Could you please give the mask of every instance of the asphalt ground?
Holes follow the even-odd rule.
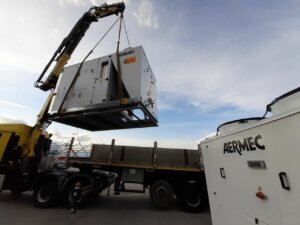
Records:
[[[156,209],[151,203],[148,194],[125,193],[118,196],[111,195],[107,196],[105,190],[94,203],[83,209],[80,209],[72,216],[68,210],[60,205],[50,209],[43,209],[35,208],[32,203],[31,192],[23,193],[21,197],[14,199],[9,191],[5,191],[0,194],[0,224],[3,225],[97,225],[158,225],[211,225],[211,220],[209,210],[207,209],[203,212],[199,214],[195,214],[183,212],[178,205],[174,201],[174,205],[170,210],[163,211]]]

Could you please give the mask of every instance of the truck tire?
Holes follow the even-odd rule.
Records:
[[[178,195],[178,199],[179,203],[185,211],[193,213],[198,213],[202,211],[205,208],[207,201],[206,195],[199,185],[198,185],[191,183],[187,183],[180,191]]]
[[[36,187],[33,192],[33,197],[34,205],[39,208],[48,208],[53,206],[56,202],[58,198],[58,196],[57,185],[55,181],[41,181]]]
[[[174,198],[174,194],[173,189],[170,183],[165,180],[157,180],[151,185],[150,192],[150,197],[151,201],[153,204],[154,205],[160,209],[167,209],[171,207]]]
[[[69,183],[65,188],[63,192],[63,204],[67,209],[71,208],[71,198],[72,192],[75,186],[76,182],[77,181],[73,181]],[[77,207],[80,208],[84,207],[86,200],[81,197],[78,202],[78,203]]]

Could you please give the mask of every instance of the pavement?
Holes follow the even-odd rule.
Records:
[[[32,201],[30,192],[23,193],[20,198],[13,198],[9,191],[5,191],[0,194],[0,225],[86,225],[99,225],[103,224],[108,225],[178,225],[211,225],[211,221],[209,209],[199,214],[195,214],[183,212],[178,205],[174,201],[174,205],[170,210],[162,211],[155,208],[151,203],[148,194],[125,193],[125,195],[115,196],[107,196],[105,192],[98,197],[93,204],[83,209],[80,209],[72,216],[69,211],[61,206],[49,209],[39,209],[34,207]]]

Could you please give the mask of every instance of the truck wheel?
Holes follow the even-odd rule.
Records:
[[[195,184],[188,183],[185,186],[180,192],[178,195],[178,199],[181,206],[182,206],[185,211],[193,213],[197,213],[201,212],[204,208],[207,202],[204,194],[203,193],[203,192],[199,186]]]
[[[164,180],[159,180],[155,182],[154,183],[150,189],[150,198],[153,204],[157,207],[161,209],[167,209],[171,207],[174,198],[174,194],[173,189],[170,183]]]
[[[72,194],[73,190],[75,186],[76,182],[70,182],[72,183],[68,184],[64,190],[63,195],[63,203],[66,208],[71,208]],[[82,208],[84,205],[84,200],[85,199],[81,198],[78,200],[78,204],[77,206],[78,208]]]
[[[42,181],[42,182],[38,184],[36,188],[34,189],[33,196],[34,205],[37,207],[42,208],[47,208],[52,206],[56,203],[58,196],[57,187],[56,182],[52,181]]]

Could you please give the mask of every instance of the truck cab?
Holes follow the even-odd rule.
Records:
[[[32,180],[35,176],[38,170],[39,163],[42,156],[47,154],[50,148],[51,142],[50,135],[47,133],[38,137],[38,141],[34,148],[34,152],[32,153],[26,151],[26,147],[31,134],[32,127],[25,124],[0,124],[0,190],[11,190],[13,194],[18,195],[22,192],[28,190],[30,186]]]

